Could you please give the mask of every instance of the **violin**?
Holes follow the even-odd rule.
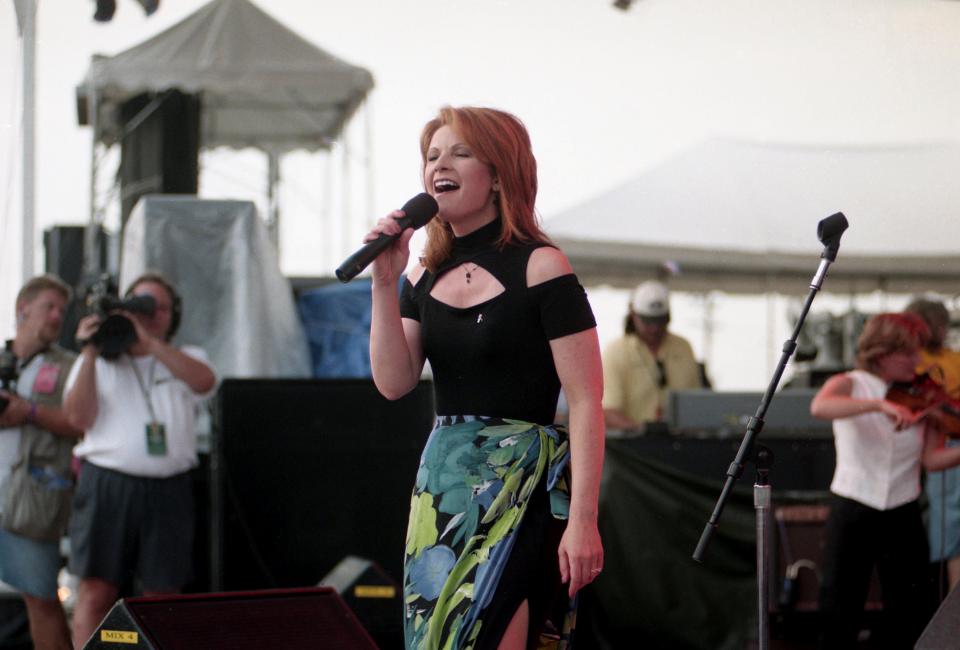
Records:
[[[946,435],[952,437],[960,437],[960,399],[951,397],[946,391],[943,386],[927,373],[920,373],[910,382],[895,382],[888,389],[885,399],[908,408],[920,419],[929,418],[937,423]]]

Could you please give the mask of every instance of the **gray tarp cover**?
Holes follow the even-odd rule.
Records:
[[[305,336],[294,303],[289,282],[280,271],[276,253],[253,203],[248,201],[204,200],[183,196],[147,195],[136,205],[125,229],[121,262],[120,284],[122,288],[144,271],[159,271],[169,278],[180,291],[184,304],[184,317],[176,342],[198,345],[206,351],[215,366],[219,377],[310,377],[310,359]]]

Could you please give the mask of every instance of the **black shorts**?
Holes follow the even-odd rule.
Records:
[[[99,578],[119,587],[134,576],[145,591],[177,591],[191,580],[194,520],[192,484],[189,472],[166,478],[143,478],[103,468],[84,461],[74,498],[73,509],[69,530],[70,550],[69,571],[81,578]]]

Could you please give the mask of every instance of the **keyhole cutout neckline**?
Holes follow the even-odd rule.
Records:
[[[478,255],[493,248],[501,235],[502,221],[498,218],[467,235],[453,238],[450,257],[438,270],[429,294],[432,299],[452,309],[472,309],[484,304],[504,293],[506,289],[500,281],[475,260]]]

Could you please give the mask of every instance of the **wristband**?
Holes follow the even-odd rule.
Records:
[[[37,415],[37,406],[36,402],[31,400],[30,403],[30,409],[26,417],[26,421],[29,423],[35,423]]]

